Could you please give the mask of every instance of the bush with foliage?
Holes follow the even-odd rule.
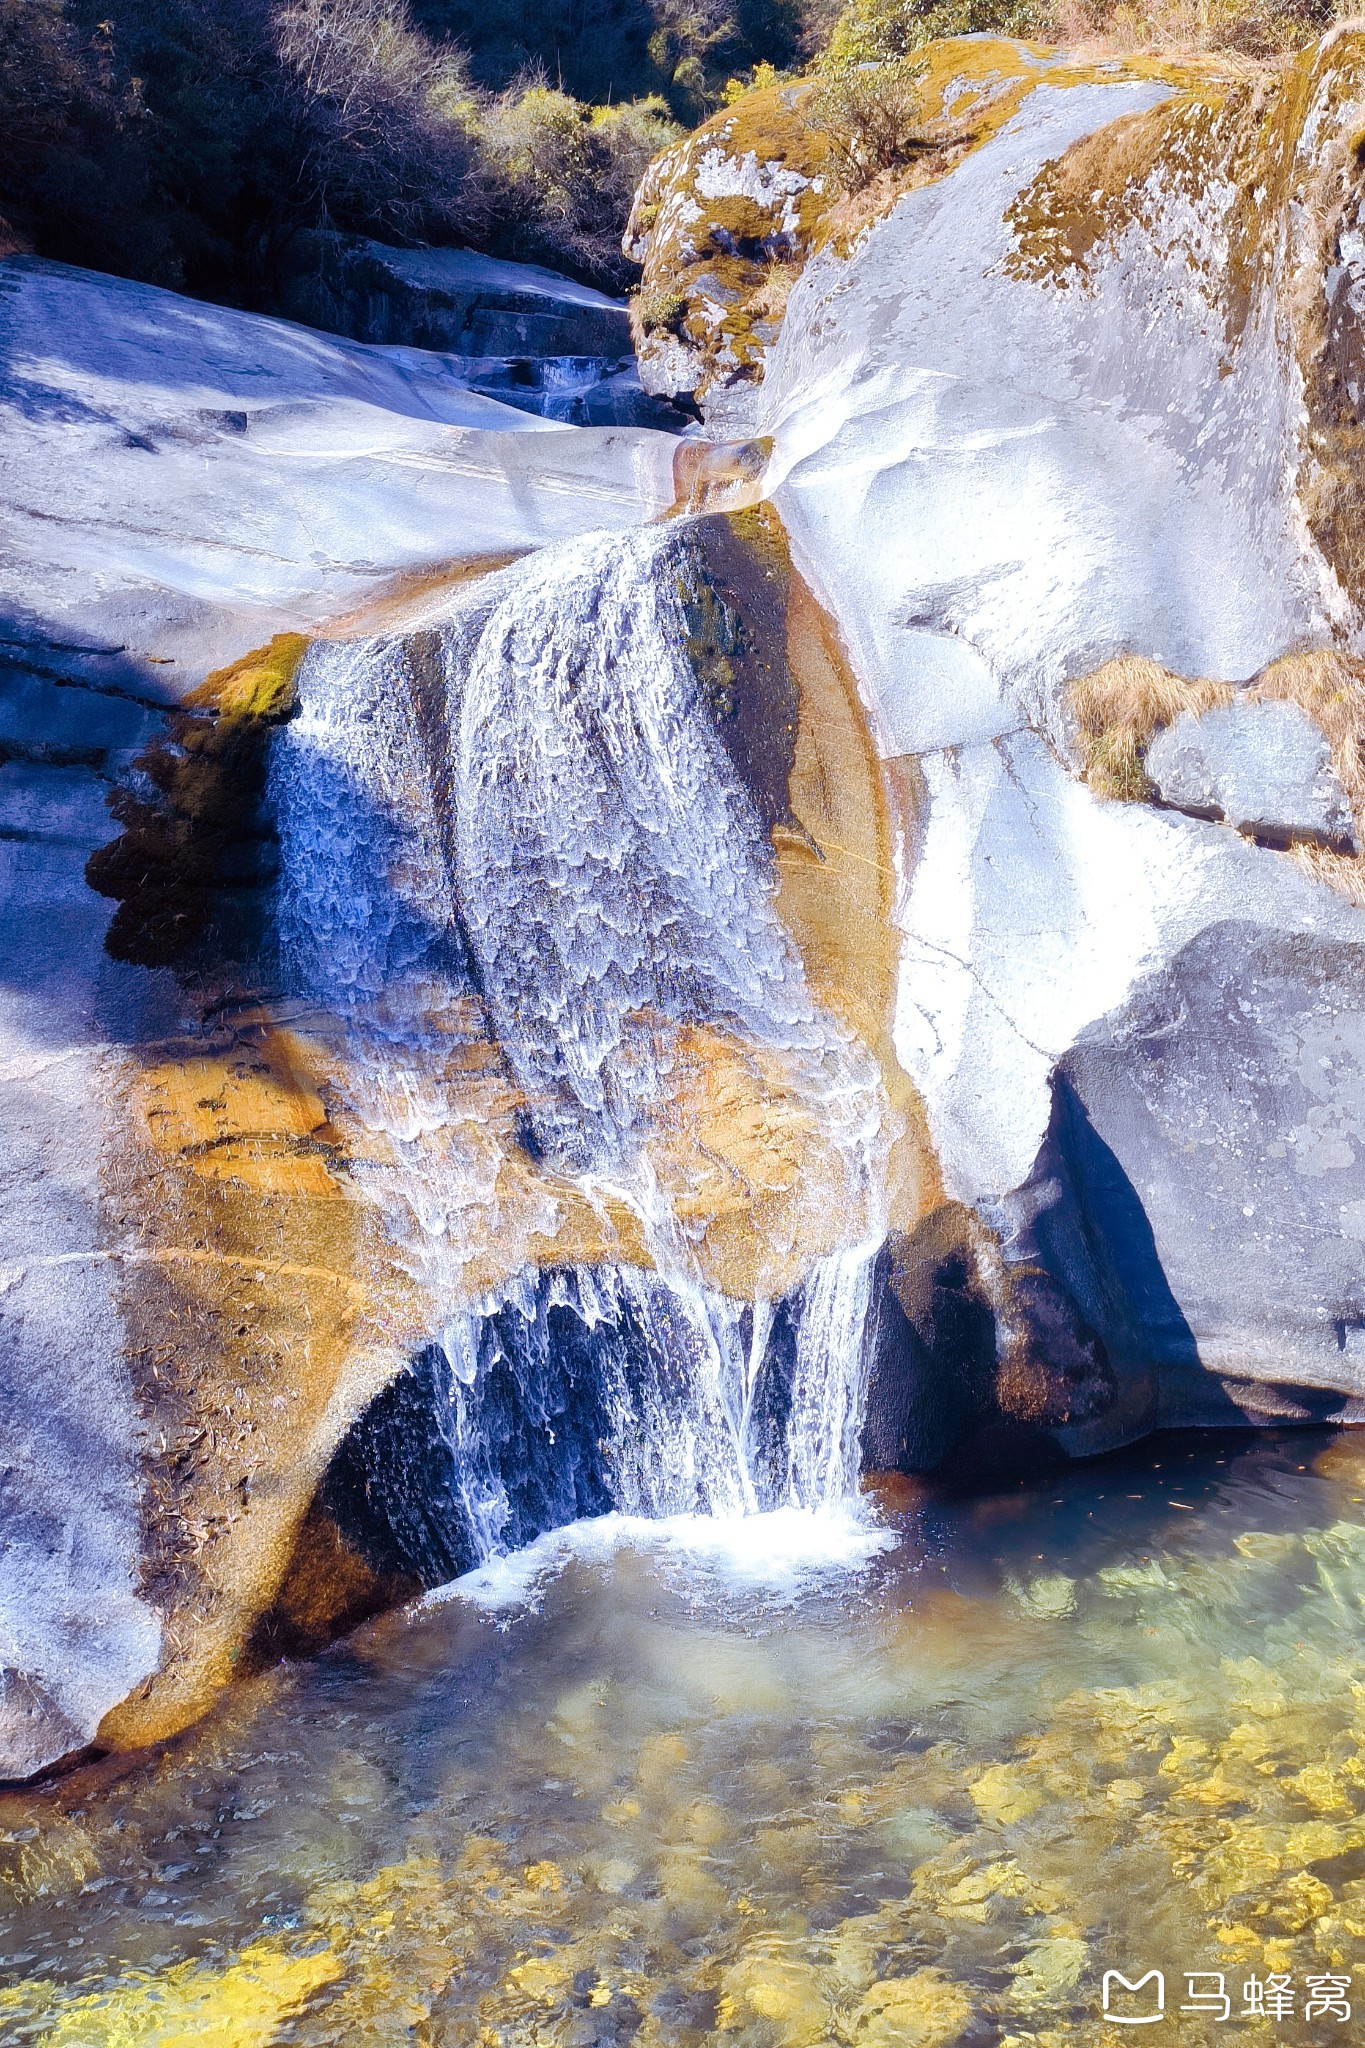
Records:
[[[845,192],[861,191],[883,172],[901,168],[915,156],[935,146],[924,129],[920,69],[908,57],[876,64],[863,64],[828,73],[808,100],[805,111],[808,124],[826,138],[832,175]]]
[[[1100,35],[1121,47],[1148,42],[1200,43],[1264,54],[1306,41],[1330,23],[1334,0],[852,0],[831,25],[832,0],[0,0],[0,230],[60,259],[267,310],[282,303],[315,230],[333,228],[397,241],[463,243],[560,267],[613,291],[630,281],[618,243],[642,169],[679,129],[753,82],[800,65],[830,29],[810,118],[827,133],[841,182],[852,191],[913,156],[920,145],[912,56],[940,36],[984,32],[1058,39]]]
[[[835,77],[859,65],[895,63],[939,38],[978,33],[1003,35],[1044,42],[1100,41],[1116,49],[1155,46],[1234,50],[1259,58],[1300,47],[1326,31],[1338,14],[1333,0],[850,0],[832,29],[821,65]]]
[[[619,245],[633,189],[648,159],[678,133],[659,98],[592,109],[534,79],[494,96],[476,84],[466,51],[421,32],[405,0],[120,0],[112,19],[102,13],[109,0],[0,0],[0,218],[45,255],[267,310],[280,302],[309,231],[335,229],[404,242],[464,243],[548,262],[612,289],[628,281]]]
[[[470,51],[472,77],[488,90],[501,91],[533,77],[591,105],[663,97],[675,118],[694,122],[717,106],[729,78],[747,75],[763,61],[785,68],[801,63],[818,48],[833,13],[828,0],[413,0],[418,21],[434,35],[451,39]]]
[[[834,25],[824,58],[826,68],[836,77],[859,65],[894,63],[941,37],[986,33],[1028,38],[1040,34],[1052,19],[1052,0],[853,0]]]
[[[413,240],[476,233],[486,199],[477,132],[478,111],[462,53],[450,46],[437,46],[413,27],[404,0],[289,0],[274,16],[273,31],[283,90],[276,94],[281,118],[286,121],[291,175],[288,208],[312,225],[335,225]]]
[[[485,157],[496,196],[497,242],[509,255],[566,266],[612,289],[624,290],[636,271],[621,253],[621,235],[634,192],[650,160],[680,133],[659,98],[593,109],[541,83],[500,98],[488,111],[483,126]]]

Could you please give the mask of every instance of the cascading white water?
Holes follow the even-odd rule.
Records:
[[[271,774],[282,845],[280,932],[288,979],[344,1020],[350,1113],[375,1141],[357,1171],[429,1301],[445,1364],[448,1436],[473,1551],[482,1556],[521,1531],[486,1439],[494,1383],[536,1411],[545,1361],[566,1330],[594,1352],[592,1401],[610,1503],[638,1513],[731,1512],[840,1499],[856,1487],[872,1259],[881,1237],[885,1101],[871,1056],[813,1001],[799,957],[774,908],[771,852],[754,807],[722,746],[687,654],[680,584],[685,536],[676,527],[574,541],[488,579],[460,600],[439,630],[413,640],[313,647],[300,676],[301,715],[286,731]],[[696,1235],[659,1175],[652,1143],[678,1077],[678,1029],[700,1025],[781,1056],[787,1087],[842,1164],[843,1246],[818,1259],[787,1303],[730,1299],[708,1282]],[[450,1048],[473,1043],[520,1103],[514,1135],[542,1169],[538,1231],[554,1239],[557,1184],[636,1216],[653,1270],[622,1261],[538,1280],[528,1267],[493,1295],[472,1293],[465,1279],[470,1239],[494,1217],[504,1141],[490,1141],[485,1097],[469,1094]]]

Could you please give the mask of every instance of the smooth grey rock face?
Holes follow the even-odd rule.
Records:
[[[1166,804],[1199,817],[1224,819],[1245,833],[1278,844],[1304,841],[1356,851],[1356,828],[1349,802],[1333,768],[1328,740],[1309,715],[1296,703],[1238,700],[1198,717],[1185,712],[1157,736],[1147,751],[1146,771]]]
[[[1077,1454],[1105,1448],[1155,1427],[1282,1419],[1365,1420],[1365,946],[1230,921],[1207,929],[1117,1011],[1086,1031],[1057,1068],[1050,1128],[1030,1178],[996,1212],[1007,1260],[1035,1262],[1053,1274],[1103,1341],[1116,1373],[1116,1402],[1106,1414],[1058,1433]]]
[[[100,1203],[101,1165],[115,1119],[121,1045],[173,1023],[171,978],[117,965],[102,952],[110,907],[84,884],[85,859],[109,834],[107,769],[150,728],[138,706],[0,664],[0,731],[17,757],[0,766],[0,1507],[0,1778],[24,1777],[91,1741],[103,1715],[158,1665],[162,1621],[141,1591],[140,1418],[123,1358],[124,1335],[118,1302],[121,1248],[106,1242]]]
[[[13,651],[35,675],[155,703],[176,700],[216,668],[283,631],[304,631],[370,602],[394,575],[474,556],[511,554],[575,532],[639,524],[672,502],[674,437],[631,426],[572,429],[475,392],[464,359],[410,348],[377,348],[31,257],[0,262],[0,657]],[[84,743],[61,717],[62,745]],[[615,334],[625,316],[606,301]]]

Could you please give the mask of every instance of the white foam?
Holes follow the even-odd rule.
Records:
[[[658,1519],[615,1513],[584,1520],[544,1534],[522,1550],[493,1558],[451,1582],[428,1593],[421,1604],[428,1607],[459,1599],[493,1613],[536,1604],[548,1583],[574,1559],[604,1564],[622,1549],[655,1554],[705,1573],[731,1590],[795,1599],[820,1581],[862,1569],[900,1540],[896,1531],[874,1523],[860,1501],[846,1500],[812,1510],[788,1506],[760,1514],[682,1515]]]

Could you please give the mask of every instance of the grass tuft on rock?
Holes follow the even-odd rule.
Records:
[[[1129,655],[1115,658],[1072,683],[1070,693],[1084,777],[1098,795],[1125,801],[1148,801],[1156,794],[1143,766],[1146,749],[1157,732],[1186,711],[1196,716],[1232,701],[1230,685],[1202,679],[1188,680],[1147,658]]]

